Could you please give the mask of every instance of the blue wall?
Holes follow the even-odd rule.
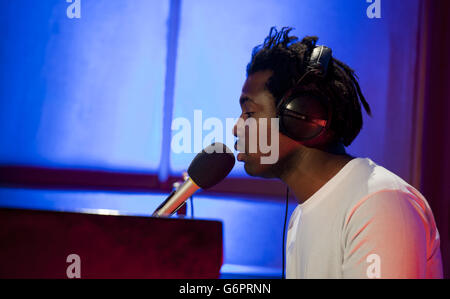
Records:
[[[150,171],[158,170],[161,151],[163,90],[165,74],[166,42],[166,28],[165,24],[168,8],[166,1],[111,1],[105,0],[81,1],[82,19],[69,19],[65,13],[69,4],[61,0],[33,1],[19,1],[1,0],[0,19],[2,31],[0,65],[0,163],[26,164],[59,167],[122,169],[127,170],[140,169]]]
[[[355,70],[359,78],[362,89],[373,111],[373,118],[365,117],[364,131],[349,149],[353,155],[370,157],[379,163],[390,162],[386,166],[407,178],[409,170],[409,160],[403,158],[410,155],[409,138],[406,133],[411,130],[412,94],[406,89],[412,85],[410,75],[414,75],[418,5],[419,1],[411,1],[404,5],[398,1],[382,1],[382,19],[368,19],[366,11],[370,4],[363,0],[332,1],[328,0],[280,0],[242,1],[238,0],[220,1],[196,0],[184,0],[182,7],[179,53],[175,93],[174,117],[185,117],[193,122],[193,109],[202,109],[203,119],[214,117],[222,119],[240,116],[238,101],[245,76],[246,65],[250,60],[253,47],[262,43],[269,32],[270,27],[275,25],[279,28],[289,26],[296,28],[294,32],[300,39],[307,35],[315,35],[319,37],[319,44],[324,44],[332,48],[335,57],[345,62]],[[393,67],[398,68],[399,92],[394,100],[402,102],[403,113],[394,117],[389,114],[390,75]],[[184,170],[194,155],[171,154],[172,171],[177,172]],[[398,154],[392,159],[391,145],[385,143],[391,141],[392,137],[402,138],[402,143],[395,146]],[[399,58],[391,54],[393,46],[401,41],[403,50]],[[233,170],[232,175],[240,177],[245,176],[243,165],[239,163]],[[395,126],[400,128],[395,136],[388,136],[393,130],[386,125],[393,124],[389,117],[395,119]],[[232,136],[229,130],[223,133]],[[209,132],[205,130],[203,137]]]

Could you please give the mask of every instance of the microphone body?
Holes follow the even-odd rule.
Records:
[[[191,197],[196,191],[200,189],[200,187],[196,185],[192,179],[188,178],[178,189],[172,192],[169,196],[155,211],[151,217],[165,217],[169,216],[173,214],[180,208],[181,208],[185,201]]]
[[[235,159],[230,149],[224,144],[218,142],[210,145],[197,155],[191,163],[187,172],[189,177],[178,189],[171,193],[167,199],[157,208],[153,214],[154,217],[161,217],[170,216],[176,212],[184,203],[191,196],[199,189],[207,189],[215,185],[224,179],[231,171],[235,163]]]

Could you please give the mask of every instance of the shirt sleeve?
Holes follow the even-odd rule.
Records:
[[[343,237],[342,241],[343,253],[342,273],[344,278],[426,278],[427,248],[429,241],[429,224],[423,208],[411,194],[393,190],[387,190],[378,192],[359,201],[349,212],[345,220]]]

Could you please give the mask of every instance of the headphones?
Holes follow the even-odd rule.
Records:
[[[280,132],[297,141],[307,146],[319,148],[328,144],[333,136],[329,129],[332,117],[332,111],[330,103],[326,96],[318,92],[308,91],[302,90],[300,84],[307,75],[313,73],[318,77],[322,79],[326,76],[329,63],[332,57],[332,50],[324,46],[316,46],[313,51],[306,69],[306,73],[297,81],[296,85],[285,94],[277,106],[277,116],[280,121]]]

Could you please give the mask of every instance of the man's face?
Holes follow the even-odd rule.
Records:
[[[234,126],[233,133],[238,139],[235,148],[239,148],[238,161],[244,162],[244,168],[249,175],[270,178],[276,176],[274,172],[274,167],[278,162],[278,155],[283,155],[281,145],[285,143],[287,137],[279,133],[278,126],[273,126],[272,119],[276,119],[276,111],[275,100],[271,93],[265,88],[267,80],[272,76],[272,71],[261,71],[253,74],[248,77],[243,86],[240,101],[242,113],[240,117],[241,126],[239,122]],[[267,149],[263,151],[261,149],[261,134],[266,134],[267,144],[271,146],[272,153],[267,153]],[[262,163],[262,158],[274,155],[273,150],[276,150],[276,160],[272,163]],[[253,121],[257,124],[253,130],[242,126],[242,121]],[[251,144],[257,141],[256,151],[251,149]],[[266,125],[265,128],[259,127],[264,121]],[[276,132],[276,138],[273,137]]]

